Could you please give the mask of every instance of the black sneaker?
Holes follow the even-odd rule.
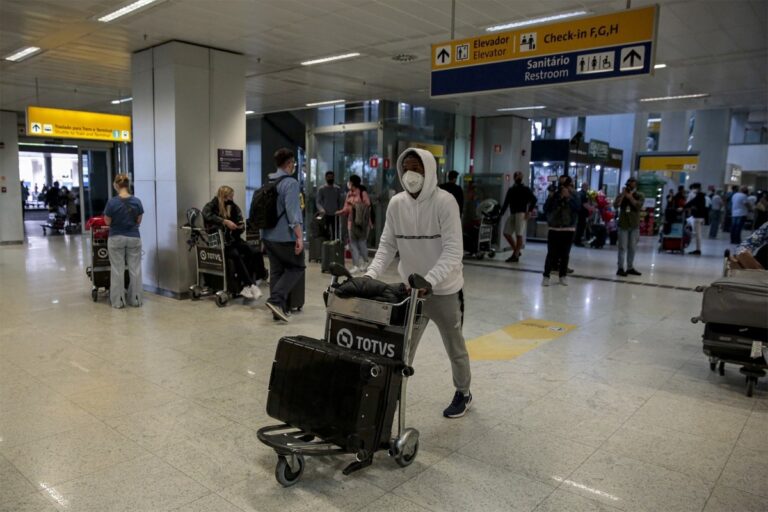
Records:
[[[567,274],[572,274],[576,271],[575,270],[571,268],[567,268]]]
[[[617,276],[621,276],[623,277],[627,276],[627,272],[624,270],[620,268],[619,268],[616,273]]]
[[[633,268],[631,268],[627,270],[625,275],[628,275],[641,276],[642,274]]]
[[[457,390],[450,405],[443,412],[444,417],[449,418],[455,418],[462,417],[470,407],[472,400],[472,396],[469,392],[466,396]]]
[[[519,257],[513,255],[511,256],[504,261],[508,262],[517,262],[519,261]]]
[[[273,316],[276,320],[281,320],[287,322],[289,319],[284,310],[280,306],[273,303],[266,301],[265,306],[272,312]]]
[[[693,250],[695,251],[691,251],[687,254],[692,255],[701,255],[701,251],[699,250]]]

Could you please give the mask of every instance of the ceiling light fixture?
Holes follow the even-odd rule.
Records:
[[[42,48],[32,46],[21,49],[5,57],[5,61],[6,60],[14,62],[19,62],[39,52]]]
[[[644,98],[638,100],[641,102],[647,102],[664,101],[671,100],[692,99],[708,97],[711,95],[708,93],[698,93],[696,94],[679,95],[671,96],[660,97]]]
[[[362,54],[355,52],[354,53],[350,53],[333,56],[327,57],[306,61],[300,63],[301,65],[306,66],[325,63],[334,61],[347,59],[357,57]]]
[[[654,65],[654,69],[662,69],[667,67],[667,65],[663,63],[659,64],[656,64]]]
[[[542,105],[538,105],[536,106],[516,107],[500,108],[496,110],[500,112],[515,111],[521,111],[539,109],[544,109],[547,107]]]
[[[113,100],[112,99],[111,104],[116,105],[128,102],[130,102],[134,99],[132,97],[129,97],[120,99]]]
[[[493,32],[531,25],[553,21],[584,15],[589,13],[589,11],[582,10],[578,11],[575,11],[553,15],[540,17],[521,21],[491,26],[484,29],[488,32]]]
[[[245,113],[246,115],[250,115],[255,113],[255,111],[251,110],[246,110]]]
[[[159,0],[138,0],[121,8],[111,12],[98,18],[98,21],[107,23],[136,11],[153,3]]]
[[[312,107],[330,105],[345,103],[346,100],[342,99],[325,101],[320,102],[308,103],[305,105],[308,107]]]

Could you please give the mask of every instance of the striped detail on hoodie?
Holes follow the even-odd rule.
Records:
[[[437,234],[433,235],[395,235],[396,238],[401,239],[407,239],[411,240],[416,239],[436,239],[441,238],[441,234]]]

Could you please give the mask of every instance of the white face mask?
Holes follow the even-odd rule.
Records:
[[[418,193],[422,189],[424,182],[424,176],[420,174],[413,171],[408,171],[403,174],[402,180],[404,187],[408,192],[413,194]]]

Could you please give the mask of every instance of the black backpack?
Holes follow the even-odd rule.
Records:
[[[283,176],[276,180],[268,183],[255,191],[252,200],[249,213],[249,226],[256,229],[271,229],[276,226],[281,216],[285,214],[285,210],[282,214],[278,215],[278,193],[277,186],[282,180],[289,176]]]

